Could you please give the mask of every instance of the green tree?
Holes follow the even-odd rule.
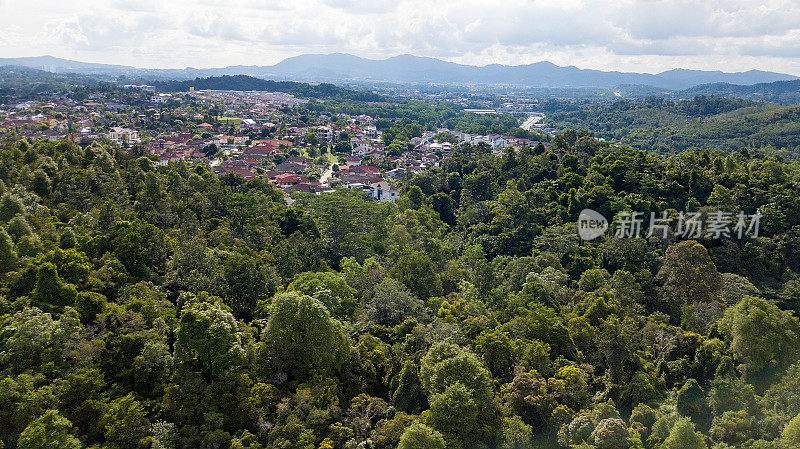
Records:
[[[75,301],[75,308],[81,317],[81,321],[85,324],[93,322],[98,314],[102,313],[108,301],[106,296],[99,293],[82,291],[77,294]]]
[[[676,398],[676,404],[678,412],[682,415],[691,418],[696,421],[704,420],[708,421],[710,410],[703,390],[695,379],[688,379],[678,392]]]
[[[509,376],[513,367],[514,361],[514,345],[507,333],[495,328],[493,331],[484,330],[475,340],[475,348],[477,353],[482,356],[484,361],[494,376],[502,378]]]
[[[10,271],[16,266],[18,260],[18,256],[15,250],[14,245],[10,237],[5,230],[0,227],[0,274]]]
[[[480,362],[474,353],[449,342],[440,342],[430,348],[422,360],[420,373],[420,377],[427,391],[432,395],[440,394],[444,392],[448,386],[457,382],[468,388],[475,396],[478,402],[484,404],[491,398],[491,376],[489,372]]]
[[[103,393],[106,388],[102,373],[98,369],[81,367],[64,375],[56,389],[59,410],[79,429],[81,434],[87,436],[91,440],[99,440],[102,435],[102,430],[99,424],[107,408],[107,403]]]
[[[662,297],[671,311],[679,310],[680,306],[697,302],[708,303],[717,298],[721,285],[721,277],[709,255],[705,247],[696,241],[689,240],[680,242],[668,248],[664,257],[664,262],[658,274],[657,279],[662,282]]]
[[[441,220],[445,223],[452,226],[456,224],[456,218],[453,203],[453,201],[450,196],[442,192],[438,192],[427,199],[434,211],[438,213]]]
[[[63,249],[67,249],[74,248],[77,243],[75,234],[72,228],[66,228],[60,237],[59,242],[59,246]]]
[[[344,257],[354,257],[361,261],[373,254],[374,233],[380,225],[382,214],[380,205],[367,195],[354,189],[340,189],[335,192],[325,195],[312,195],[299,197],[294,206],[309,212],[318,225],[330,262],[334,267]]]
[[[356,303],[355,298],[356,290],[350,286],[340,274],[328,271],[326,272],[307,272],[296,275],[287,290],[294,290],[316,298],[323,302],[331,314],[338,317],[347,318],[351,317],[355,311]]]
[[[57,410],[48,410],[43,415],[32,422],[24,429],[20,435],[17,447],[21,449],[78,449],[83,446],[80,442],[72,433],[72,425],[69,420],[60,415]]]
[[[785,426],[781,434],[780,443],[786,448],[800,447],[800,414],[798,414]]]
[[[133,394],[129,394],[112,402],[108,410],[101,420],[101,425],[105,430],[105,436],[112,448],[129,449],[135,449],[139,447],[143,438],[146,436],[149,425],[144,408],[141,403],[134,398]]]
[[[24,213],[24,207],[22,202],[19,197],[10,193],[5,192],[0,200],[0,219],[4,222],[8,222],[15,216]]]
[[[424,195],[420,187],[415,185],[410,188],[408,193],[408,197],[411,202],[412,206],[417,210],[421,206],[424,199]]]
[[[169,248],[163,231],[152,224],[137,221],[133,223],[123,223],[114,230],[111,242],[118,259],[122,262],[129,273],[140,278],[148,278],[162,271],[164,262],[166,262]]]
[[[694,426],[689,418],[679,418],[676,423],[672,426],[668,436],[664,442],[660,447],[664,449],[707,449],[707,446],[702,435],[695,431]]]
[[[46,198],[50,196],[51,190],[51,182],[50,178],[46,172],[42,169],[38,169],[34,171],[34,176],[32,185],[33,191],[37,193],[40,197]]]
[[[393,276],[408,287],[414,295],[423,300],[441,294],[442,290],[441,280],[434,264],[428,255],[417,251],[401,256],[393,268],[392,271]]]
[[[445,449],[446,445],[443,436],[437,431],[421,423],[417,422],[407,428],[401,437],[398,449]]]
[[[269,295],[265,273],[253,258],[242,254],[234,254],[224,262],[224,272],[226,284],[225,293],[226,304],[230,306],[235,316],[245,319],[250,319],[258,301],[267,299]]]
[[[384,326],[394,326],[409,318],[418,318],[424,313],[424,303],[415,297],[407,287],[403,284],[394,279],[388,277],[374,287],[372,298],[368,302],[366,308],[367,315],[371,321]]]
[[[460,382],[455,382],[448,385],[443,392],[433,396],[427,422],[430,426],[443,434],[451,445],[458,447],[469,446],[475,438],[476,428],[476,421],[479,410],[471,391]]]
[[[718,324],[719,331],[725,336],[736,359],[742,362],[746,373],[751,376],[757,376],[767,371],[775,372],[784,369],[797,360],[800,353],[800,324],[790,311],[782,311],[774,304],[764,299],[746,295],[738,304],[727,310]]]
[[[241,338],[236,320],[231,313],[219,300],[212,297],[208,301],[200,300],[194,300],[186,305],[182,313],[176,337],[175,348],[175,361],[182,366],[196,372],[200,373],[207,378],[212,378],[220,375],[228,370],[236,367],[243,361],[244,353],[241,342]]]
[[[503,418],[503,422],[500,449],[527,449],[532,447],[532,427],[526,424],[517,416],[509,418]]]
[[[45,310],[59,311],[65,306],[70,306],[74,304],[77,293],[74,285],[69,284],[65,284],[58,274],[58,270],[54,264],[49,262],[45,262],[39,266],[36,276],[36,284],[31,296],[34,302]]]
[[[406,360],[400,372],[398,386],[392,397],[392,402],[395,407],[409,413],[417,413],[426,408],[428,403],[422,384],[417,371],[417,368],[411,360]]]
[[[274,364],[280,369],[289,371],[300,377],[304,377],[314,370],[326,372],[339,366],[347,357],[350,351],[350,343],[339,322],[331,317],[326,307],[318,300],[309,296],[295,293],[284,293],[275,296],[272,300],[269,319],[262,338]]]
[[[625,449],[630,446],[629,433],[624,421],[618,418],[607,418],[600,421],[592,433],[591,436],[597,449]]]
[[[347,283],[357,291],[357,297],[364,299],[368,299],[372,293],[373,288],[387,277],[385,268],[382,265],[374,256],[365,260],[362,266],[359,262],[352,258],[344,258],[341,262],[341,273]]]
[[[29,224],[25,218],[21,215],[17,215],[11,219],[8,223],[7,230],[12,239],[17,242],[21,239],[26,236],[31,236],[33,232]]]

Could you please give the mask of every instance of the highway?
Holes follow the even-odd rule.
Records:
[[[530,130],[532,126],[545,118],[545,114],[533,114],[535,115],[530,115],[526,120],[520,127],[526,130]]]

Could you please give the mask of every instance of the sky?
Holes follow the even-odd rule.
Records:
[[[378,59],[403,54],[434,57],[458,63],[481,65],[496,63],[514,65],[546,60],[558,64],[589,68],[653,73],[674,68],[734,71],[760,69],[800,75],[800,0],[749,1],[733,0],[684,1],[630,0],[622,1],[524,0],[224,0],[0,0],[0,58],[48,55],[70,59],[152,68],[219,67],[230,65],[270,65],[299,54],[343,52]]]

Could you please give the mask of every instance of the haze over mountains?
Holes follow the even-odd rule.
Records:
[[[495,64],[476,66],[452,63],[433,58],[403,55],[380,60],[367,59],[347,54],[335,53],[331,54],[307,54],[289,58],[270,66],[249,66],[241,65],[218,68],[152,69],[74,61],[47,56],[18,58],[0,58],[0,66],[17,65],[59,73],[75,73],[95,75],[140,77],[161,80],[170,79],[183,80],[201,77],[238,74],[278,80],[333,82],[345,81],[476,85],[501,85],[525,87],[566,88],[580,87],[593,88],[611,88],[621,85],[641,85],[670,90],[682,90],[703,84],[722,83],[748,85],[800,79],[793,75],[755,70],[730,73],[714,71],[675,69],[656,74],[582,69],[572,66],[562,67],[546,61],[523,65],[511,66]]]

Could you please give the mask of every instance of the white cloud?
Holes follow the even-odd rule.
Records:
[[[674,67],[737,70],[756,68],[800,74],[800,4],[795,0],[767,0],[760,2],[741,0],[624,0],[602,1],[576,0],[239,0],[76,0],[68,2],[50,0],[0,1],[0,29],[4,29],[0,57],[48,54],[82,60],[150,67],[210,67],[235,64],[271,64],[300,53],[346,52],[368,57],[384,57],[407,53],[481,65],[493,63],[522,64],[545,60],[582,67],[655,72]]]
[[[63,45],[69,47],[89,45],[88,37],[84,34],[80,24],[75,20],[57,20],[45,24],[44,33],[40,37]]]

